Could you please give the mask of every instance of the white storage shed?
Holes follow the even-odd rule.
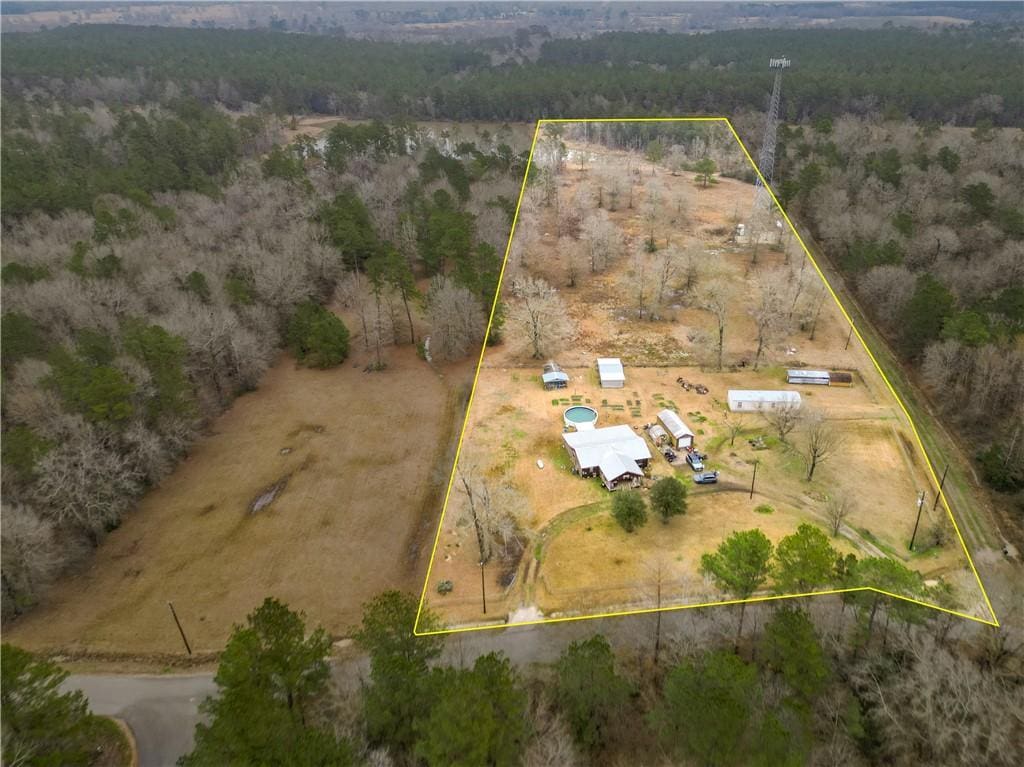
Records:
[[[624,369],[621,360],[617,358],[597,358],[597,367],[601,385],[604,388],[623,388],[625,381]]]
[[[694,433],[682,420],[677,413],[668,409],[664,409],[658,413],[658,420],[670,436],[671,444],[677,449],[684,449],[693,447]]]

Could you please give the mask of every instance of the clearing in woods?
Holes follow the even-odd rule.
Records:
[[[539,121],[500,288],[504,318],[501,344],[483,349],[420,603],[440,616],[445,632],[735,602],[700,573],[700,559],[734,531],[759,528],[775,543],[807,522],[832,535],[827,515],[831,499],[844,498],[850,510],[832,544],[840,554],[892,558],[922,576],[912,593],[894,595],[994,626],[997,620],[944,497],[936,500],[938,480],[908,416],[777,201],[761,212],[753,210],[755,165],[726,119]],[[659,477],[676,476],[689,488],[688,511],[663,523],[652,515],[638,531],[627,534],[610,515],[612,495],[598,479],[578,476],[563,441],[565,409],[582,404],[598,411],[597,428],[625,424],[644,440],[652,456],[644,477],[631,483],[643,494]],[[646,429],[663,409],[674,410],[694,432],[695,447],[719,475],[718,484],[698,485],[684,460],[669,462]],[[803,420],[784,440],[761,413],[729,414],[729,389],[798,391]],[[524,298],[537,277],[553,288],[571,325],[567,335],[547,343],[538,359],[530,342]],[[848,372],[854,381],[850,387],[787,384],[787,368]],[[820,417],[837,445],[807,480],[812,417]],[[598,357],[619,357],[625,365],[625,388],[602,388],[594,366]],[[546,390],[541,381],[542,365],[552,358],[568,376],[567,388]],[[712,311],[714,292],[726,295],[725,310]],[[816,594],[850,588],[838,580]],[[699,172],[706,157],[714,160],[714,173]],[[782,597],[765,587],[753,599]],[[914,551],[908,549],[920,508]],[[719,365],[719,324],[724,327]]]
[[[7,628],[5,639],[31,649],[76,657],[117,658],[181,655],[183,647],[167,605],[172,600],[195,653],[221,651],[232,628],[268,596],[280,598],[338,637],[359,623],[362,604],[389,587],[413,591],[420,585],[452,457],[457,427],[473,372],[466,362],[435,369],[417,357],[412,346],[390,349],[387,371],[364,373],[368,361],[357,334],[352,344],[354,354],[339,368],[324,371],[299,367],[287,353],[265,375],[258,390],[241,396],[210,428],[172,475],[147,495],[98,550],[86,571],[58,582],[42,605]]]

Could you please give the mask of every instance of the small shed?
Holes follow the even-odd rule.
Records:
[[[553,361],[549,361],[544,365],[541,378],[545,389],[548,390],[566,388],[569,380],[568,376],[561,368],[558,364]]]
[[[852,387],[853,383],[853,377],[852,373],[839,371],[829,371],[829,386]]]
[[[597,367],[601,385],[604,388],[623,388],[625,383],[625,378],[623,366],[621,360],[617,358],[597,358]]]
[[[729,409],[734,412],[755,412],[773,410],[788,407],[800,408],[802,402],[800,393],[792,391],[745,390],[729,390],[727,397]]]
[[[787,382],[791,384],[822,385],[826,386],[830,384],[830,375],[829,371],[819,370],[789,369],[787,372]]]
[[[682,420],[677,413],[668,409],[664,409],[658,413],[658,420],[668,434],[672,445],[677,449],[686,449],[693,446],[694,437],[694,433]]]
[[[654,444],[660,446],[669,439],[668,435],[664,428],[657,424],[653,424],[648,429],[648,434]]]

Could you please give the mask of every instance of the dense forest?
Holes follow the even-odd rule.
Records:
[[[82,104],[94,98],[131,103],[161,98],[169,86],[237,110],[247,103],[263,104],[278,112],[308,112],[354,116],[533,121],[538,118],[710,113],[731,115],[745,109],[763,110],[771,81],[767,60],[782,53],[795,61],[786,83],[786,113],[794,121],[849,112],[970,124],[984,118],[1001,125],[1019,125],[1024,118],[1024,95],[1018,85],[1019,29],[982,26],[933,34],[905,30],[752,30],[689,35],[614,33],[583,40],[560,39],[543,41],[535,61],[510,58],[512,42],[506,38],[470,44],[400,44],[260,32],[89,26],[53,30],[29,36],[5,35],[3,48],[4,92],[9,95],[42,89],[63,101]]]
[[[839,119],[784,127],[780,135],[779,192],[783,205],[812,231],[850,281],[865,308],[900,353],[916,370],[939,410],[964,433],[984,447],[978,456],[983,477],[996,489],[1013,493],[1024,488],[1024,253],[1024,135],[1018,130],[993,131],[985,122],[971,130],[905,122],[880,124],[846,115]]]

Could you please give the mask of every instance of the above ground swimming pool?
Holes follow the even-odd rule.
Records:
[[[579,430],[592,429],[598,417],[597,411],[591,407],[580,405],[574,405],[564,411],[564,422],[566,426]]]

